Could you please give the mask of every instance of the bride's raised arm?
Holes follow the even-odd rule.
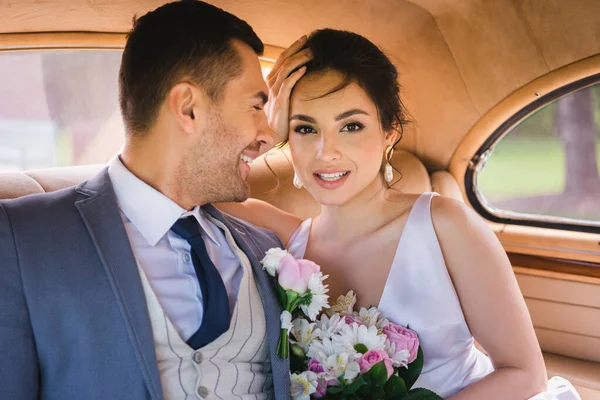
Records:
[[[263,227],[276,233],[279,237],[284,245],[287,246],[289,239],[301,223],[301,219],[295,215],[286,212],[266,202],[252,198],[240,203],[216,203],[214,206],[226,213],[251,223],[257,226]]]

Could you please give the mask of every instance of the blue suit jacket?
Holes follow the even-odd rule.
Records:
[[[106,168],[94,178],[78,186],[47,194],[27,196],[19,199],[0,201],[0,399],[22,400],[35,399],[77,400],[108,399],[163,399],[150,322],[140,278]],[[276,297],[275,282],[263,271],[259,261],[270,247],[283,247],[276,234],[220,213],[210,205],[203,208],[227,226],[238,244],[251,261],[266,315],[276,399],[289,399],[289,363],[275,355],[280,326],[279,317],[281,310]]]

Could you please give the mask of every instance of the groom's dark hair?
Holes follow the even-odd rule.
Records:
[[[197,0],[184,0],[164,5],[133,21],[133,27],[128,36],[122,59],[119,75],[119,102],[127,134],[141,134],[149,129],[156,120],[159,108],[171,88],[179,82],[186,80],[202,88],[213,101],[218,102],[222,90],[228,81],[240,75],[242,71],[241,58],[232,45],[232,40],[236,39],[248,45],[260,56],[264,50],[264,45],[250,26],[243,20],[215,6]]]

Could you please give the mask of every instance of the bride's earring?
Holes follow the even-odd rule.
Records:
[[[301,189],[303,186],[298,177],[296,173],[297,172],[294,172],[293,183],[293,184],[296,188]]]
[[[393,170],[391,165],[389,161],[391,159],[393,152],[393,147],[391,146],[390,145],[386,151],[386,159],[387,161],[384,170],[384,178],[387,183],[390,183],[393,179]]]

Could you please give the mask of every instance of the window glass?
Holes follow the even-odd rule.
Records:
[[[568,94],[548,104],[527,117],[514,127],[498,142],[494,144],[485,164],[476,176],[476,188],[484,206],[491,213],[500,217],[507,216],[526,219],[534,219],[538,216],[549,217],[557,222],[571,223],[576,220],[600,224],[600,84],[595,84]]]
[[[57,50],[0,52],[0,171],[17,171],[64,166],[106,163],[122,148],[124,141],[124,129],[118,105],[118,74],[122,50],[78,50]],[[273,64],[273,60],[261,59],[261,65],[264,76],[268,74]]]
[[[121,50],[54,50],[40,51],[0,52],[0,170],[9,171],[107,162],[122,146],[124,139],[123,127],[118,107],[118,72],[121,54]]]

